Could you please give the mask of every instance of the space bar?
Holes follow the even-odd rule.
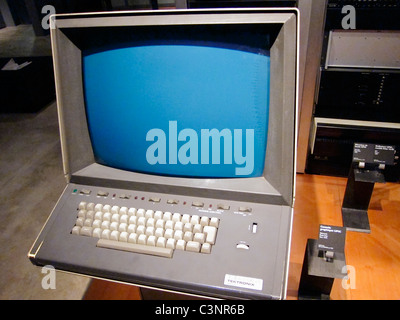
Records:
[[[159,256],[164,257],[171,258],[174,250],[170,248],[166,248],[151,246],[130,243],[104,239],[99,239],[96,246],[99,247],[119,250],[137,253]]]

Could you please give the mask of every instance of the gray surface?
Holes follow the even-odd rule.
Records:
[[[0,57],[21,57],[44,56],[51,56],[51,45],[49,36],[35,37],[33,29],[31,25],[19,25],[15,27],[8,27],[0,30]]]
[[[400,69],[400,31],[378,31],[340,30],[330,31],[326,63],[326,68],[335,67],[366,68],[379,68]]]
[[[89,279],[84,277],[57,272],[55,280],[56,290],[43,290],[41,283],[45,274],[41,274],[41,268],[33,266],[27,258],[27,254],[66,184],[63,177],[56,107],[54,103],[37,114],[0,114],[0,218],[2,229],[0,236],[0,299],[81,299],[86,289]]]

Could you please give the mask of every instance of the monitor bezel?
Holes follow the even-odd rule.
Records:
[[[171,10],[110,12],[55,15],[51,17],[51,34],[54,64],[64,173],[68,182],[156,192],[262,203],[293,206],[294,201],[297,128],[298,64],[298,46],[299,28],[298,10],[293,8],[272,9],[255,8],[251,9]],[[111,28],[119,26],[155,26],[176,25],[189,26],[199,24],[276,24],[281,25],[280,31],[271,48],[271,72],[270,111],[267,149],[263,176],[254,178],[233,178],[213,179],[170,177],[126,171],[104,166],[96,163],[92,150],[86,118],[82,80],[82,50],[62,31],[71,28]]]

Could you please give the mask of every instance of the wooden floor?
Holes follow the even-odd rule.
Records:
[[[336,279],[331,292],[331,299],[341,300],[380,299],[400,299],[400,184],[387,183],[375,185],[368,213],[371,230],[370,234],[347,231],[345,252],[350,278],[343,286],[341,279]],[[297,299],[297,293],[307,239],[318,239],[319,224],[342,226],[341,207],[347,180],[346,178],[298,174],[296,186],[296,198],[294,214],[290,262],[288,284],[287,299]],[[141,299],[140,291],[137,287],[133,286],[94,279],[88,289],[84,299]],[[169,297],[163,295],[164,299]]]

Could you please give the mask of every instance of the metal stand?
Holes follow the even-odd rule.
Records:
[[[370,233],[370,228],[368,216],[368,209],[375,182],[384,183],[385,179],[383,173],[378,169],[374,169],[370,170],[359,168],[352,166],[348,179],[342,207],[342,212],[343,226],[347,228],[347,230],[361,232]]]
[[[317,240],[308,238],[304,259],[301,276],[298,293],[299,300],[330,300],[330,294],[333,284],[335,278],[342,278],[347,276],[347,271],[344,252],[324,252],[318,249]]]
[[[370,228],[368,216],[368,209],[374,186],[375,183],[385,183],[385,176],[383,172],[387,166],[393,166],[397,165],[399,156],[395,145],[384,145],[365,143],[355,143],[353,147],[353,160],[348,179],[344,198],[342,206],[342,211],[343,225],[347,230],[370,233]]]

